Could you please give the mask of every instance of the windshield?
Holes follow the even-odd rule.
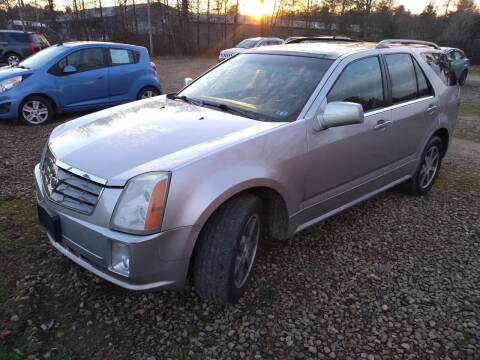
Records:
[[[258,40],[246,39],[236,45],[237,48],[244,48],[249,49],[247,48],[252,48],[257,44]]]
[[[52,46],[41,51],[33,55],[20,63],[18,67],[24,67],[30,69],[35,69],[39,68],[43,66],[59,55],[65,52],[65,48],[61,46]]]
[[[333,61],[324,59],[296,56],[257,54],[241,54],[215,68],[193,83],[177,95],[187,97],[191,99],[208,103],[225,104],[232,108],[244,110],[256,115],[259,120],[289,122],[295,120],[314,90]]]

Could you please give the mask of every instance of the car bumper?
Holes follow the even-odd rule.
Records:
[[[20,103],[20,94],[16,94],[15,88],[11,90],[4,93],[0,93],[0,119],[17,118],[18,114],[18,110]]]
[[[49,200],[45,195],[40,175],[39,164],[35,170],[37,190],[37,201],[40,206],[57,217],[60,229],[59,236],[47,231],[49,241],[57,250],[77,264],[98,276],[121,287],[131,290],[142,291],[160,289],[166,289],[179,290],[183,288],[189,265],[189,260],[194,241],[198,233],[194,227],[184,227],[146,236],[131,235],[115,231],[95,223],[94,219],[102,219],[101,211],[108,211],[110,207],[103,203],[102,197],[113,198],[104,191],[94,212],[91,216],[76,213]],[[130,259],[130,272],[128,276],[121,275],[112,269],[112,246],[114,242],[122,243],[128,247]],[[88,221],[89,216],[93,221]]]

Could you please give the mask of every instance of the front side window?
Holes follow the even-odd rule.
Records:
[[[377,56],[359,60],[352,63],[347,66],[337,80],[327,96],[327,102],[339,101],[354,102],[362,105],[364,112],[381,107],[384,101],[383,94],[383,85],[380,64]]]
[[[111,64],[113,65],[117,65],[132,64],[136,62],[136,58],[134,51],[129,50],[125,49],[109,49],[109,52],[111,60]]]
[[[333,61],[331,60],[310,57],[263,54],[240,54],[207,73],[178,94],[205,104],[211,103],[227,105],[254,114],[259,120],[270,121],[294,121],[297,117],[318,84]]]
[[[393,104],[413,99],[417,97],[417,83],[416,76],[412,60],[410,54],[393,54],[385,56],[386,60],[392,88],[392,102]]]
[[[428,53],[426,52],[421,54],[422,57],[446,86],[455,86],[457,83],[455,74],[445,54],[441,53]]]
[[[60,71],[63,71],[64,67],[68,65],[75,67],[78,72],[91,70],[100,68],[105,67],[105,63],[104,56],[102,48],[90,48],[88,49],[83,49],[75,52],[62,59],[58,64]]]

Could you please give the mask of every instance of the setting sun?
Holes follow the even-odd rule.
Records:
[[[239,10],[242,15],[252,16],[258,19],[265,15],[269,15],[273,13],[273,1],[266,0],[265,2],[258,0],[245,0],[240,2],[239,6]]]

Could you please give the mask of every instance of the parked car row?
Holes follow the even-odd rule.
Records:
[[[93,113],[64,124],[54,129],[45,146],[40,163],[35,168],[39,217],[53,247],[76,263],[104,279],[130,290],[182,289],[188,274],[192,274],[196,292],[205,299],[224,304],[235,303],[247,289],[254,268],[260,242],[265,234],[275,239],[286,238],[397,184],[408,194],[419,196],[426,194],[434,184],[455,127],[460,98],[455,75],[444,52],[436,44],[409,40],[386,40],[376,43],[323,40],[256,48],[237,54],[214,67],[178,92]],[[95,68],[105,63],[108,70],[95,76],[108,76],[110,69],[122,70],[113,64],[137,59],[116,51],[117,45],[96,44],[87,59],[96,54]],[[42,69],[59,78],[71,73],[81,75],[81,60],[63,53],[53,57]],[[127,51],[137,52],[147,66],[146,54],[140,48],[124,47]],[[73,50],[64,45],[55,48]]]
[[[147,50],[142,47],[122,44],[95,42],[71,42],[52,46],[16,64],[5,67],[0,70],[0,118],[18,118],[23,122],[30,125],[41,125],[47,123],[56,113],[103,108],[162,94],[162,88],[157,78],[155,65],[151,63]]]

